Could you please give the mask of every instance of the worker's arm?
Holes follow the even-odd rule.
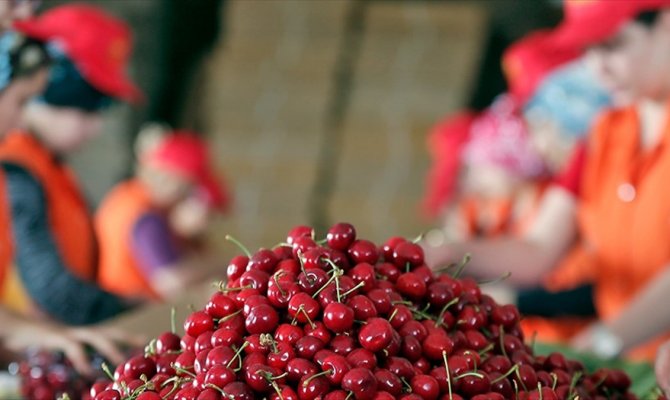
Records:
[[[50,227],[44,192],[40,184],[24,169],[15,165],[3,164],[10,205],[12,232],[15,251],[15,264],[24,287],[33,301],[52,318],[70,325],[78,325],[95,323],[116,315],[129,308],[125,301],[103,290],[93,283],[80,279],[70,271],[63,260]]]
[[[472,258],[466,269],[467,273],[478,278],[491,279],[502,276],[509,272],[513,273],[507,282],[520,286],[530,286],[538,284],[546,273],[550,271],[573,243],[577,233],[576,218],[576,200],[573,194],[557,185],[548,190],[543,199],[537,216],[527,234],[522,238],[478,239],[457,243],[444,243],[435,247],[424,241],[423,245],[428,265],[435,269],[459,260],[466,254],[471,254]]]

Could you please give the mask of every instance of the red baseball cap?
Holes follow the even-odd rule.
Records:
[[[525,104],[534,93],[541,82],[549,73],[558,67],[578,57],[580,53],[578,47],[562,46],[557,43],[552,30],[542,30],[530,34],[510,46],[503,55],[502,63],[508,86],[508,93],[520,104]]]
[[[216,177],[208,155],[206,142],[193,132],[185,131],[175,131],[168,134],[151,150],[147,153],[141,161],[155,165],[161,168],[166,168],[186,177],[196,183],[207,197],[208,202],[218,209],[223,212],[227,211],[231,202],[231,195],[221,180]]]
[[[32,38],[56,43],[61,46],[63,51],[78,68],[83,77],[94,87],[109,96],[136,103],[143,98],[143,94],[126,74],[132,47],[132,34],[127,24],[97,7],[81,4],[69,4],[50,9],[38,17],[13,23],[16,30]]]
[[[613,35],[626,23],[642,12],[655,10],[670,7],[670,0],[564,0],[564,19],[555,32],[555,39],[561,45],[582,49],[606,40]]]

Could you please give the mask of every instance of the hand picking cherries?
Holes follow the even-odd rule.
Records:
[[[168,332],[151,342],[144,355],[136,356],[114,370],[113,380],[90,389],[93,400],[389,400],[472,400],[635,399],[628,390],[632,382],[622,371],[601,369],[590,375],[579,362],[567,360],[563,355],[536,356],[524,342],[516,307],[496,304],[471,278],[435,274],[425,265],[421,247],[411,241],[395,236],[381,246],[357,237],[354,226],[340,222],[330,228],[324,240],[318,241],[310,227],[298,226],[291,230],[284,242],[271,250],[265,249],[234,257],[227,268],[228,278],[202,310],[193,312],[185,321],[183,337]]]

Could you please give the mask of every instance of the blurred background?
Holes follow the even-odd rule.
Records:
[[[428,222],[419,218],[418,207],[429,162],[425,142],[428,130],[439,118],[465,106],[481,109],[506,88],[499,63],[504,48],[531,30],[554,25],[560,17],[560,2],[515,0],[438,1],[290,0],[102,0],[92,1],[131,23],[136,41],[132,74],[150,97],[142,107],[117,106],[107,117],[106,132],[72,160],[93,204],[97,204],[109,188],[131,171],[133,140],[143,121],[163,120],[176,127],[196,129],[207,136],[217,166],[232,188],[236,200],[231,215],[215,224],[214,233],[219,238],[230,232],[252,248],[277,243],[291,226],[302,223],[322,229],[335,221],[350,221],[368,238],[379,242],[391,232],[413,237],[428,227]],[[41,9],[48,9],[65,1],[45,1]]]

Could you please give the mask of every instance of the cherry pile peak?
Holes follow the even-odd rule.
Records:
[[[568,360],[562,355],[536,356],[524,340],[515,306],[496,304],[471,278],[459,278],[464,262],[450,269],[454,274],[436,274],[425,264],[422,248],[410,240],[394,236],[380,246],[357,236],[354,226],[340,222],[330,228],[324,240],[317,240],[312,228],[300,225],[290,231],[284,243],[252,254],[240,245],[244,254],[233,257],[227,268],[227,282],[221,283],[204,308],[187,316],[182,337],[168,331],[151,342],[143,355],[135,356],[116,368],[109,380],[96,383],[89,393],[94,400],[296,400],[457,400],[635,399],[629,390],[631,381],[623,372],[604,369],[589,374],[579,362]]]

